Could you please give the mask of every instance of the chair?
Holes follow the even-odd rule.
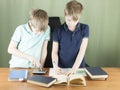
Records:
[[[56,28],[61,25],[61,22],[59,17],[49,17],[49,25],[51,29],[50,36],[50,41],[48,42],[47,53],[46,61],[45,62],[44,67],[53,67],[52,62],[51,54],[52,52],[52,40],[53,42],[52,37],[52,33],[55,29]]]

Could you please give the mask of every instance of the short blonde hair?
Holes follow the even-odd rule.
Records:
[[[30,16],[30,20],[34,22],[31,23],[35,26],[37,26],[41,29],[39,30],[43,30],[43,31],[47,28],[48,24],[48,16],[46,11],[39,9],[32,9],[29,14]]]
[[[69,15],[72,16],[73,20],[76,21],[78,20],[83,9],[83,5],[79,2],[75,1],[77,0],[73,0],[69,2],[66,4],[65,13],[65,15]]]

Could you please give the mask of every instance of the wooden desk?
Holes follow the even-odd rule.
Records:
[[[26,82],[12,82],[8,81],[9,68],[0,68],[0,90],[120,90],[120,68],[103,68],[109,75],[108,79],[105,81],[100,81],[86,80],[87,84],[87,86],[86,87],[74,86],[66,86],[54,85],[48,88],[43,87],[36,85],[31,84]],[[32,70],[30,69],[29,69],[30,71]]]

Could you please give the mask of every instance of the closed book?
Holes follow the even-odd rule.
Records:
[[[51,77],[40,75],[33,75],[32,77],[28,78],[27,82],[30,83],[42,86],[47,87],[49,87],[56,82],[56,79]]]
[[[27,80],[28,74],[28,70],[10,70],[9,76],[8,77],[8,81],[23,81]]]
[[[108,74],[100,67],[86,67],[85,69],[87,73],[90,77],[92,79],[105,80],[107,77],[108,79]]]

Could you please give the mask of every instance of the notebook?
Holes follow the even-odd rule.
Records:
[[[56,79],[51,77],[40,75],[33,75],[32,77],[28,78],[27,82],[30,83],[38,85],[45,87],[49,87],[56,82]]]
[[[28,70],[10,70],[9,76],[8,77],[8,81],[23,81],[27,80],[28,74]]]

